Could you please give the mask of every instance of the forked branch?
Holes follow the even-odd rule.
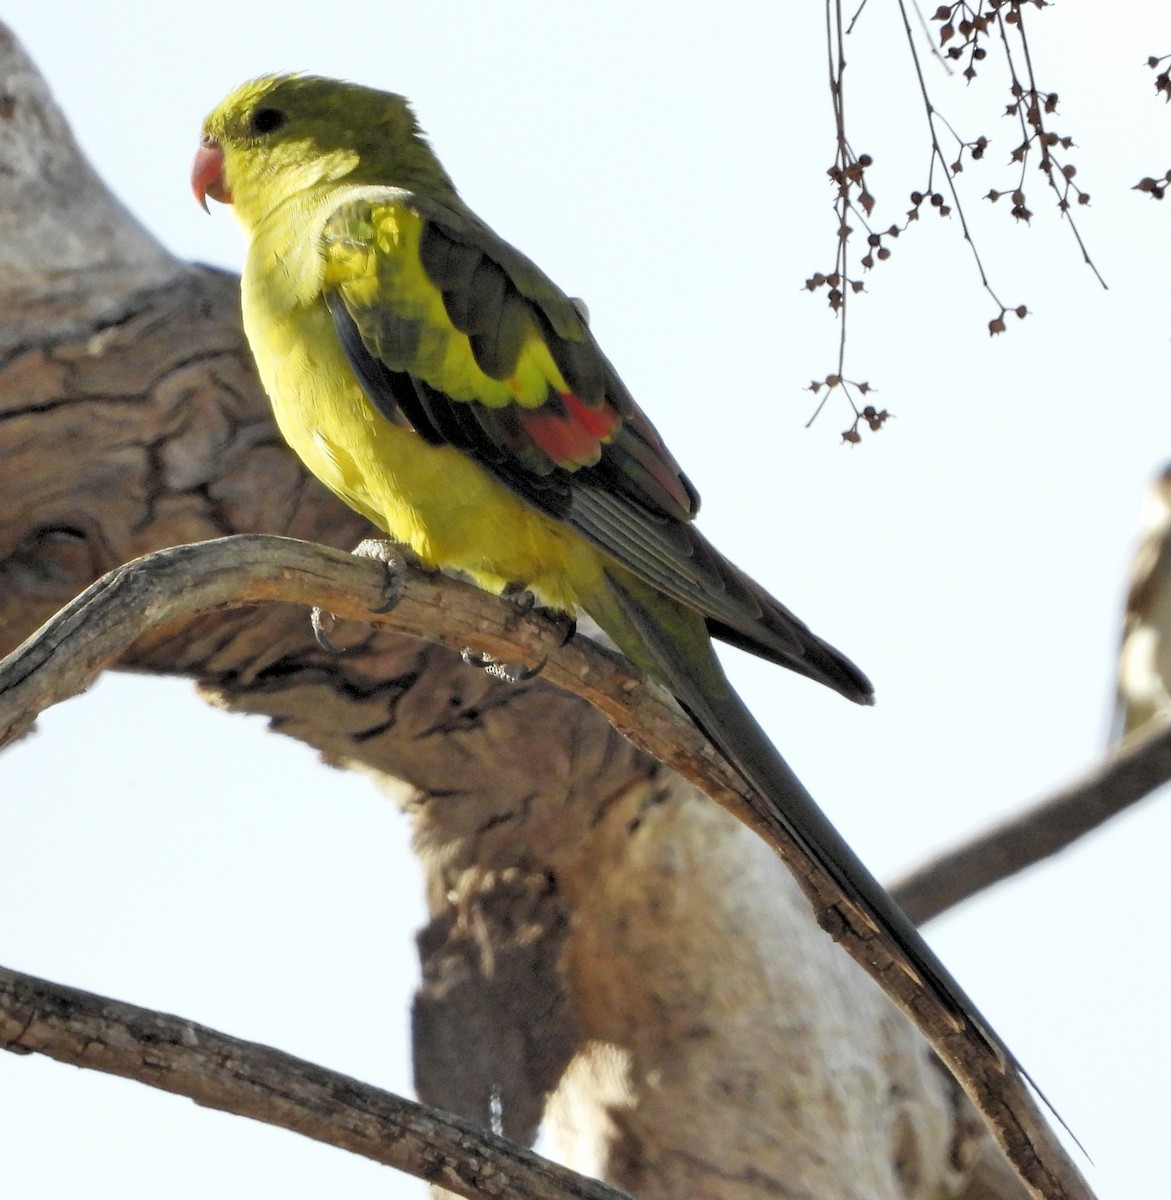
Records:
[[[83,690],[145,633],[167,623],[203,612],[276,600],[326,607],[340,616],[438,640],[455,648],[467,646],[505,660],[546,661],[546,678],[590,702],[631,741],[685,777],[755,831],[784,859],[814,908],[817,918],[911,1019],[967,1091],[1017,1171],[1039,1196],[1087,1200],[1093,1194],[1041,1115],[1019,1072],[996,1056],[978,1030],[962,1027],[899,964],[898,951],[854,910],[834,885],[792,842],[781,826],[766,823],[746,801],[743,785],[666,695],[647,686],[625,661],[582,637],[560,646],[563,633],[549,621],[456,580],[402,566],[402,597],[391,612],[378,612],[387,596],[384,566],[317,545],[264,535],[242,535],[155,552],[104,575],[0,664],[0,743],[20,734],[44,708]]]

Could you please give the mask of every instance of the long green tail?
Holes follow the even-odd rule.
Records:
[[[886,936],[927,989],[960,1023],[974,1030],[1001,1063],[1018,1071],[1083,1151],[1077,1137],[900,908],[831,824],[727,680],[700,616],[683,609],[630,576],[620,578],[608,571],[610,622],[599,620],[638,665],[665,684],[696,724],[755,793],[754,811],[767,823],[784,830]]]
[[[608,574],[611,591],[628,631],[636,633],[642,645],[638,664],[664,682],[701,730],[755,792],[755,811],[768,823],[785,831],[875,925],[884,931],[909,966],[944,1007],[960,1021],[973,1027],[1003,1062],[1015,1061],[976,1007],[904,913],[841,837],[778,751],[728,681],[697,616],[683,641],[665,630],[655,614],[664,598],[644,594],[637,583]]]

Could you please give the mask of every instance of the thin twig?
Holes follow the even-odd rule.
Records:
[[[880,412],[871,405],[859,408],[850,389],[866,396],[870,389],[869,384],[850,381],[844,374],[849,301],[849,295],[862,289],[862,281],[849,278],[848,242],[854,231],[847,222],[852,218],[859,220],[869,236],[869,245],[881,245],[882,234],[875,235],[868,218],[875,200],[867,188],[865,173],[871,162],[869,155],[856,155],[846,135],[844,81],[846,64],[841,0],[826,0],[826,42],[830,91],[834,114],[836,145],[834,163],[828,173],[836,189],[833,210],[837,219],[834,265],[829,274],[816,273],[806,281],[806,288],[812,292],[828,286],[828,304],[839,320],[837,368],[823,379],[812,383],[810,388],[816,395],[824,387],[826,391],[806,423],[806,428],[812,425],[835,389],[840,389],[854,412],[853,425],[842,434],[846,442],[859,442],[858,428],[864,420],[872,429],[881,428],[889,414]],[[863,268],[873,264],[873,257],[862,258]],[[851,28],[862,12],[861,6],[851,20]],[[879,249],[879,257],[888,256],[889,250]]]
[[[1025,62],[1029,83],[1029,91],[1037,111],[1037,130],[1042,157],[1042,168],[1052,189],[1058,198],[1059,207],[1068,223],[1086,264],[1104,289],[1109,287],[1092,260],[1072,214],[1068,201],[1071,176],[1067,178],[1064,194],[1054,177],[1053,169],[1055,165],[1060,169],[1060,165],[1053,159],[1046,141],[1047,132],[1044,127],[1032,59],[1027,36],[1023,12],[1018,10],[1017,30],[1025,58]],[[1015,80],[1015,73],[1006,40],[1006,55]]]
[[[933,43],[930,27],[921,7],[917,0],[913,0],[913,5],[921,30],[931,49],[932,56],[941,64],[949,77],[954,75],[954,71],[950,64],[941,52],[940,48]]]
[[[932,164],[939,163],[944,173],[957,215],[960,221],[963,239],[967,242],[980,276],[981,284],[1001,310],[1002,315],[1007,309],[993,289],[969,228],[954,178],[939,145],[934,122],[937,115],[929,94],[904,0],[898,0],[899,8],[903,20],[904,28],[928,122],[932,151]]]
[[[942,217],[956,214],[983,287],[999,311],[987,324],[990,335],[1006,332],[1006,315],[1028,316],[1026,304],[1006,305],[994,289],[970,227],[957,179],[964,166],[964,157],[982,160],[990,140],[985,135],[967,142],[935,107],[927,86],[919,47],[910,20],[908,0],[898,0],[898,8],[928,128],[930,152],[926,190],[911,191],[912,206],[901,225],[870,222],[877,203],[865,180],[871,156],[854,153],[846,129],[844,89],[844,40],[860,19],[864,2],[844,28],[840,0],[826,0],[826,40],[837,153],[829,174],[836,187],[833,206],[838,225],[833,268],[816,272],[804,281],[809,292],[826,288],[829,307],[840,320],[836,369],[808,387],[820,398],[806,426],[815,422],[833,391],[838,388],[853,410],[854,422],[842,435],[846,442],[857,443],[864,423],[874,430],[884,427],[889,414],[870,405],[860,408],[850,389],[866,394],[868,388],[850,381],[845,374],[847,320],[850,294],[864,290],[862,278],[850,279],[848,242],[854,231],[846,222],[858,220],[867,232],[867,246],[857,263],[864,272],[891,256],[891,243],[919,219],[924,200]],[[1011,216],[1027,222],[1032,216],[1025,199],[1026,170],[1033,151],[1085,261],[1103,288],[1107,285],[1092,260],[1072,212],[1071,197],[1081,206],[1091,198],[1075,181],[1076,165],[1058,160],[1054,150],[1071,148],[1073,140],[1046,128],[1044,114],[1055,110],[1057,95],[1038,93],[1030,44],[1025,27],[1024,0],[955,0],[938,8],[929,20],[940,23],[938,46],[929,35],[930,52],[943,63],[968,56],[963,76],[971,83],[988,52],[984,43],[993,29],[998,33],[1014,99],[1006,112],[1020,121],[1021,141],[1010,160],[1020,164],[1020,175],[1008,193],[990,189],[985,198],[995,203],[1003,194],[1012,194]],[[938,121],[955,140],[959,149],[953,162],[944,157]],[[1136,187],[1158,198],[1165,193],[1165,181],[1145,177]],[[1010,25],[1016,30],[1025,83],[1017,69]],[[1166,94],[1171,97],[1171,72],[1159,76]],[[921,25],[928,25],[916,0],[909,0]],[[941,46],[957,37],[962,40],[941,54]],[[936,190],[937,167],[947,181]]]

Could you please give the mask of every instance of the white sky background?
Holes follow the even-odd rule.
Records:
[[[1032,230],[977,197],[1012,183],[1003,78],[990,61],[975,92],[927,64],[938,107],[966,133],[993,138],[984,167],[962,176],[977,236],[998,293],[1034,314],[991,342],[985,324],[994,314],[952,220],[926,219],[904,236],[852,308],[848,374],[870,380],[897,420],[853,450],[838,443],[848,418],[837,400],[807,432],[813,399],[800,388],[835,365],[837,324],[801,281],[831,262],[834,224],[824,172],[833,155],[821,5],[753,4],[384,3],[345,10],[307,3],[89,4],[19,0],[3,14],[33,54],[101,175],[174,254],[237,269],[243,244],[227,209],[205,217],[188,193],[188,169],[203,114],[241,80],[274,69],[309,69],[407,93],[469,203],[590,307],[597,337],[704,494],[707,534],[876,679],[879,707],[864,712],[796,677],[740,658],[732,665],[743,692],[817,797],[880,878],[889,878],[1072,776],[1100,755],[1108,723],[1119,615],[1143,487],[1170,454],[1167,292],[1171,210],[1128,188],[1171,165],[1171,112],[1155,96],[1145,56],[1171,50],[1171,15],[1155,0],[1110,9],[1064,2],[1030,19],[1039,84],[1063,96],[1055,127],[1076,137],[1078,180],[1094,197],[1078,221],[1111,291],[1098,288],[1034,171],[1028,181]],[[424,915],[406,820],[365,781],[322,767],[305,747],[264,733],[262,721],[213,713],[181,682],[115,677],[44,718],[39,735],[0,757],[0,963],[255,1038],[391,1089],[409,1090],[407,1011],[417,971],[412,935]],[[1087,1172],[1103,1200],[1164,1196],[1171,973],[1165,946],[1171,813],[1159,797],[1067,853],[928,927],[930,939],[1094,1156]],[[423,1186],[356,1158],[138,1086],[28,1057],[0,1056],[0,1193],[8,1200],[66,1197],[418,1196]],[[880,228],[899,218],[926,174],[923,119],[892,4],[871,3],[850,46],[847,100],[854,149],[871,153]]]

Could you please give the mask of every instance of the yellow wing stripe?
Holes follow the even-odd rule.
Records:
[[[535,410],[547,401],[550,387],[562,394],[570,390],[534,322],[526,334],[514,373],[503,381],[488,376],[478,367],[468,336],[456,328],[448,317],[441,292],[426,276],[418,249],[424,221],[416,211],[401,204],[372,205],[368,219],[351,221],[343,235],[326,236],[324,286],[338,291],[352,313],[379,307],[404,320],[419,323],[421,334],[411,371],[434,388],[455,400],[477,401],[492,409],[515,404]]]

